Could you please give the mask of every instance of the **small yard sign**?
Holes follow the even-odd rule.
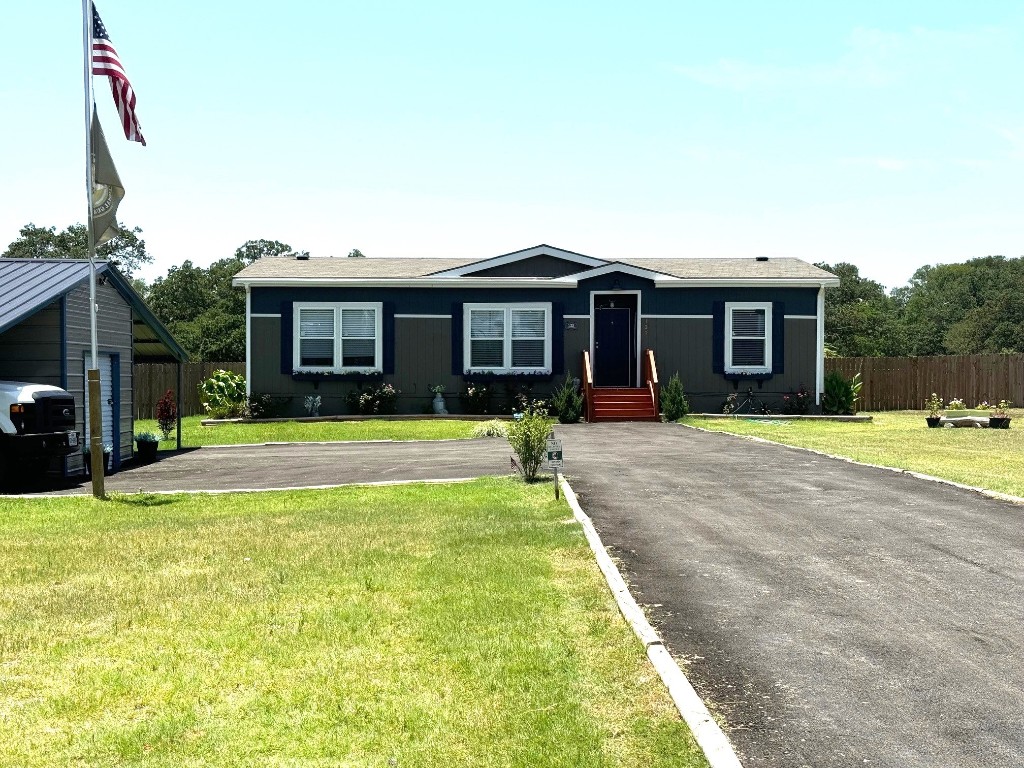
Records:
[[[559,469],[563,468],[562,448],[562,444],[561,440],[553,439],[548,439],[546,445],[546,458],[545,462],[548,469]]]

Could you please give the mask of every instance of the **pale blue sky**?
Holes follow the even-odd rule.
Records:
[[[157,263],[144,274],[151,279],[187,258],[202,265],[226,256],[247,239],[280,239],[317,256],[343,256],[354,246],[371,256],[491,256],[544,242],[595,256],[784,256],[857,264],[863,273],[892,287],[904,283],[918,266],[995,254],[1024,255],[1021,179],[1024,168],[1024,6],[1015,2],[709,3],[478,3],[178,1],[173,4],[102,0],[98,7],[135,87],[147,148],[123,141],[105,80],[95,81],[100,114],[126,190],[120,220],[141,227]],[[59,226],[84,220],[81,4],[75,0],[4,4],[5,45],[0,50],[0,147],[0,248],[15,238],[24,222]]]

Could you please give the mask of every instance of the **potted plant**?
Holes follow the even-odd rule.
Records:
[[[929,412],[929,416],[925,418],[929,428],[936,428],[939,426],[941,419],[940,413],[943,409],[943,403],[942,399],[938,397],[936,393],[932,393],[926,401],[925,405]]]
[[[432,409],[434,414],[441,415],[447,415],[448,413],[446,406],[446,402],[443,396],[445,391],[443,385],[440,384],[429,387],[429,391],[435,394],[432,403]]]
[[[141,432],[135,435],[135,440],[137,448],[136,456],[138,461],[143,464],[149,464],[155,461],[159,441],[159,437],[155,434],[151,432]]]
[[[113,447],[111,443],[106,443],[102,445],[103,453],[103,461],[104,475],[110,474],[112,469],[112,457]],[[82,448],[82,453],[86,478],[91,478],[91,472],[92,468],[91,461],[91,450],[89,444],[85,443]]]
[[[1009,408],[1013,405],[1009,400],[1001,399],[996,405],[992,406],[992,410],[989,419],[989,424],[990,428],[999,429],[1009,429],[1011,418],[1008,412]]]
[[[308,417],[319,417],[319,410],[322,402],[321,395],[307,395],[304,399],[304,406]]]

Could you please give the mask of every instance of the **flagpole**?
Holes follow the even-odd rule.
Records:
[[[87,438],[89,442],[93,495],[98,498],[105,497],[103,472],[105,461],[102,449],[102,417],[100,400],[101,392],[98,369],[98,347],[95,252],[96,248],[93,221],[93,170],[92,125],[93,103],[92,73],[93,67],[92,30],[93,23],[92,0],[82,0],[83,24],[84,78],[85,154],[87,206],[87,234],[89,269],[90,363],[85,384],[89,394],[89,415],[90,429]]]
[[[96,312],[95,237],[93,227],[93,178],[92,117],[94,101],[92,83],[92,0],[82,0],[83,16],[84,80],[85,157],[87,205],[87,223],[88,257],[90,264],[90,316],[91,320],[90,331],[91,335],[90,368],[94,370],[97,366],[98,348]]]

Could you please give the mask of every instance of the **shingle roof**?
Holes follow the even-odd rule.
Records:
[[[12,259],[0,258],[0,333],[17,324],[61,297],[89,279],[89,261],[79,259]],[[153,314],[123,276],[105,260],[96,260],[97,275],[105,274],[133,309],[133,338],[136,357],[187,360],[188,356],[165,327]]]
[[[278,257],[265,257],[248,266],[235,276],[241,279],[292,279],[299,278],[322,279],[415,279],[446,270],[478,263],[480,259],[431,258],[347,258],[311,258],[306,260]],[[821,279],[835,276],[808,263],[794,258],[771,258],[766,261],[758,261],[753,258],[622,258],[615,261],[685,279]],[[579,271],[584,272],[588,268],[581,266]]]
[[[439,271],[475,263],[478,259],[431,258],[352,258],[348,257],[330,258],[311,258],[307,260],[282,257],[264,257],[241,270],[235,278],[293,278],[297,277],[334,278],[390,278],[395,279],[420,277]]]

